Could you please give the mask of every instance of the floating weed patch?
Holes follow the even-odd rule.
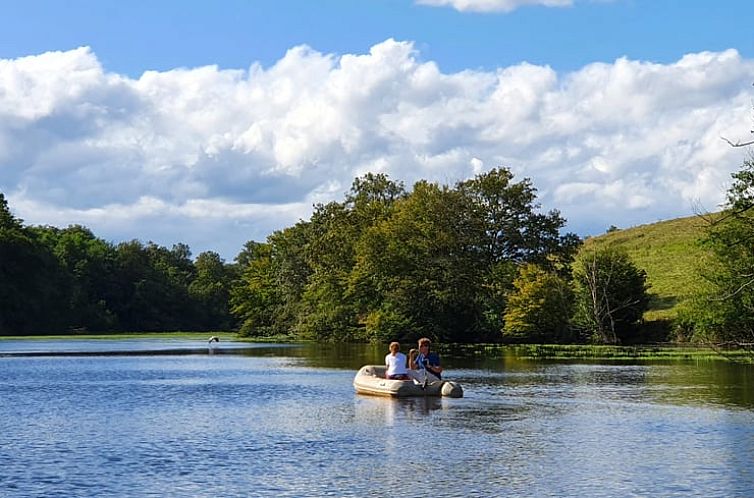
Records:
[[[681,346],[625,346],[532,344],[526,345],[472,344],[456,344],[439,346],[443,355],[486,358],[501,357],[519,360],[598,361],[731,361],[747,363],[754,363],[754,355],[744,350],[717,350],[707,347]]]
[[[515,352],[515,356],[521,359],[556,360],[577,360],[582,359],[606,361],[676,361],[683,360],[706,361],[731,361],[750,362],[754,360],[749,352],[741,350],[733,350],[717,351],[713,349],[704,347],[646,346],[598,346],[576,345],[521,345],[512,347]]]

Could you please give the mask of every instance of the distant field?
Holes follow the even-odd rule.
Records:
[[[706,221],[697,216],[692,216],[619,230],[587,239],[582,250],[588,250],[593,247],[606,245],[625,248],[636,265],[646,271],[648,281],[651,285],[649,291],[651,296],[650,309],[645,315],[646,321],[669,320],[675,318],[679,304],[688,298],[701,281],[698,270],[707,254],[698,243],[704,232]]]

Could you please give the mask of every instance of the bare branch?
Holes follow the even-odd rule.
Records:
[[[707,340],[701,342],[719,355],[734,363],[752,363],[752,352],[754,352],[754,343],[749,342],[729,341],[717,343]],[[728,353],[730,348],[744,350],[748,355],[744,360],[734,355]]]
[[[712,298],[712,300],[721,301],[726,300],[735,296],[741,292],[747,287],[754,284],[754,278],[751,279],[744,283],[740,285],[738,289],[725,295],[718,298]],[[752,277],[752,274],[745,274],[741,277]]]
[[[737,147],[735,148],[748,146],[754,144],[754,140],[746,142],[741,142],[740,140],[735,143],[734,143],[730,140],[724,137],[719,137],[726,142],[732,147]]]

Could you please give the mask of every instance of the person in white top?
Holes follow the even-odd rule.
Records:
[[[408,371],[406,366],[407,362],[406,356],[400,352],[400,344],[397,342],[391,342],[389,346],[390,353],[387,354],[385,358],[385,363],[387,367],[386,376],[387,379],[396,380],[409,380]]]

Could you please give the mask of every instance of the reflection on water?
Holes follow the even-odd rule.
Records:
[[[409,420],[425,420],[431,411],[443,409],[443,398],[437,397],[392,399],[383,397],[357,396],[354,400],[354,414],[356,420],[371,424],[384,424],[391,427]],[[448,400],[446,400],[445,409],[448,409]]]
[[[751,496],[754,484],[750,463],[754,457],[754,407],[751,395],[752,367],[722,363],[597,364],[520,361],[511,356],[442,353],[449,377],[464,385],[465,398],[390,399],[356,395],[350,382],[361,364],[381,362],[385,347],[218,343],[210,356],[207,343],[137,342],[128,355],[123,346],[65,343],[60,346],[91,356],[28,356],[24,346],[0,343],[0,352],[22,355],[0,357],[0,496],[385,496],[389,495],[500,496]]]

